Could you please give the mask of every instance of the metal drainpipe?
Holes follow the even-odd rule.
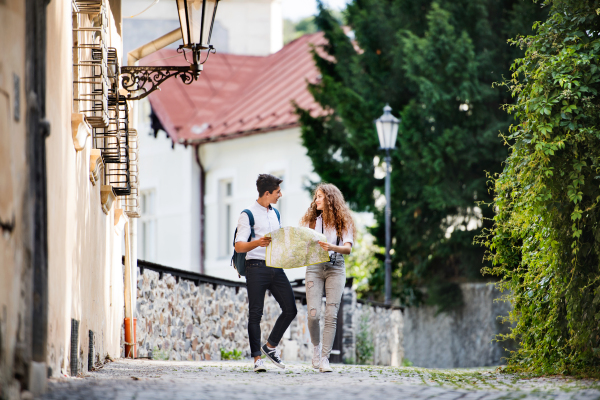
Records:
[[[131,255],[131,267],[131,301],[132,313],[131,311],[132,318],[135,318],[136,303],[137,293],[137,249],[137,218],[131,218],[129,221],[129,239]]]
[[[125,311],[126,316],[130,315],[130,329],[133,330],[133,319],[135,318],[137,285],[137,218],[130,218],[127,224],[129,229],[127,233],[129,237],[129,246],[130,253],[125,268],[128,268],[130,272],[130,285],[129,290],[130,302],[126,301],[125,304],[130,304],[130,309]],[[139,60],[181,39],[182,35],[181,28],[178,28],[170,32],[127,53],[128,65],[132,66],[137,65]],[[137,107],[131,107],[133,127],[137,129]],[[126,289],[125,293],[126,297],[128,292]]]
[[[129,52],[127,56],[128,65],[130,66],[137,65],[137,63],[140,59],[149,55],[183,38],[182,37],[181,28],[178,28],[160,37]]]
[[[196,144],[194,147],[195,156],[200,169],[200,273],[205,275],[205,239],[204,241],[205,233],[205,206],[204,202],[205,186],[205,171],[201,161],[199,153],[200,149],[200,145]]]

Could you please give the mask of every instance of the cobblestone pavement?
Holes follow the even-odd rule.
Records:
[[[334,365],[334,372],[326,374],[318,373],[305,363],[292,363],[283,371],[269,363],[267,373],[254,374],[250,361],[210,361],[194,362],[121,359],[104,365],[101,369],[78,378],[51,379],[48,392],[41,398],[45,400],[117,400],[256,399],[271,399],[294,400],[298,399],[327,400],[375,399],[382,400],[400,399],[479,400],[506,399],[577,399],[585,400],[600,399],[600,382],[562,378],[535,378],[497,373],[493,368],[439,370],[408,367],[390,367]]]

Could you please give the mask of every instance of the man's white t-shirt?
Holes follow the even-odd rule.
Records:
[[[319,232],[324,234],[326,238],[328,243],[336,245],[337,243],[337,233],[335,228],[329,228],[323,229],[323,220],[321,214],[316,218],[315,231]],[[353,236],[352,232],[345,231],[341,238],[339,246],[343,246],[344,243],[351,243],[353,246]],[[329,251],[329,255],[333,255],[334,251]]]
[[[252,212],[254,219],[254,229],[255,237],[251,238],[251,241],[259,239],[267,234],[280,228],[281,226],[276,214],[272,207],[266,208],[261,205],[256,201],[252,206],[247,209]],[[238,220],[237,227],[237,234],[235,238],[235,242],[247,242],[251,232],[250,224],[248,215],[242,211]],[[246,253],[246,260],[254,259],[259,260],[265,260],[266,252],[266,247],[260,246]]]

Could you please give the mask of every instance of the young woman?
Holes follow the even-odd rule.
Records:
[[[344,255],[350,254],[356,229],[349,209],[340,190],[334,184],[319,184],[315,190],[312,203],[301,220],[301,226],[307,226],[325,235],[327,242],[318,242],[322,248],[330,253],[330,261],[307,267],[305,280],[306,288],[308,316],[308,327],[314,349],[312,364],[313,368],[318,369],[322,372],[333,372],[328,362],[335,335],[338,312],[346,280]],[[326,304],[324,318],[323,340],[321,344],[321,334],[319,325],[323,292],[324,287],[326,295]]]

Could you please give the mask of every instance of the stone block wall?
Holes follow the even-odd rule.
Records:
[[[367,325],[370,329],[370,336],[373,340],[374,349],[373,360],[373,365],[386,365],[397,366],[401,365],[404,358],[403,333],[403,318],[402,311],[398,309],[391,309],[380,307],[375,307],[365,304],[357,303],[356,309],[354,316],[356,327],[360,326],[358,322],[363,316],[368,321]]]
[[[462,308],[451,312],[437,314],[437,308],[426,306],[406,308],[404,315],[404,336],[403,340],[406,351],[406,358],[418,367],[439,368],[475,367],[498,365],[503,363],[502,357],[506,355],[505,347],[512,348],[514,344],[505,342],[501,343],[492,341],[497,334],[508,332],[509,326],[501,323],[498,317],[507,315],[510,309],[510,304],[493,301],[502,295],[493,285],[482,283],[466,283],[460,285],[462,292],[464,304]]]
[[[159,280],[159,273],[144,268],[143,274],[138,272],[137,297],[137,331],[138,357],[155,357],[160,356],[173,360],[213,360],[221,358],[221,347],[230,353],[234,349],[242,352],[243,357],[250,357],[247,329],[248,303],[247,292],[244,286],[232,287],[202,283],[198,285],[183,279],[178,282],[169,273]],[[381,365],[399,365],[403,356],[402,333],[402,315],[400,310],[394,310],[357,303],[355,291],[347,287],[344,292],[343,351],[345,360],[356,360],[354,340],[360,316],[367,315],[376,347],[373,363]],[[280,346],[285,361],[310,361],[313,353],[307,323],[307,307],[297,301],[298,314],[285,334]],[[267,292],[261,325],[262,342],[265,342],[280,312],[280,307],[272,296]]]
[[[356,362],[358,358],[356,352],[361,350],[357,348],[356,338],[363,327],[367,329],[366,336],[373,344],[374,349],[371,361],[373,365],[383,365],[400,366],[404,357],[403,334],[403,318],[402,311],[397,308],[389,308],[362,303],[357,299],[356,294],[351,288],[345,288],[343,300],[344,305],[343,312],[343,352],[345,362]],[[366,323],[361,325],[363,318]]]

